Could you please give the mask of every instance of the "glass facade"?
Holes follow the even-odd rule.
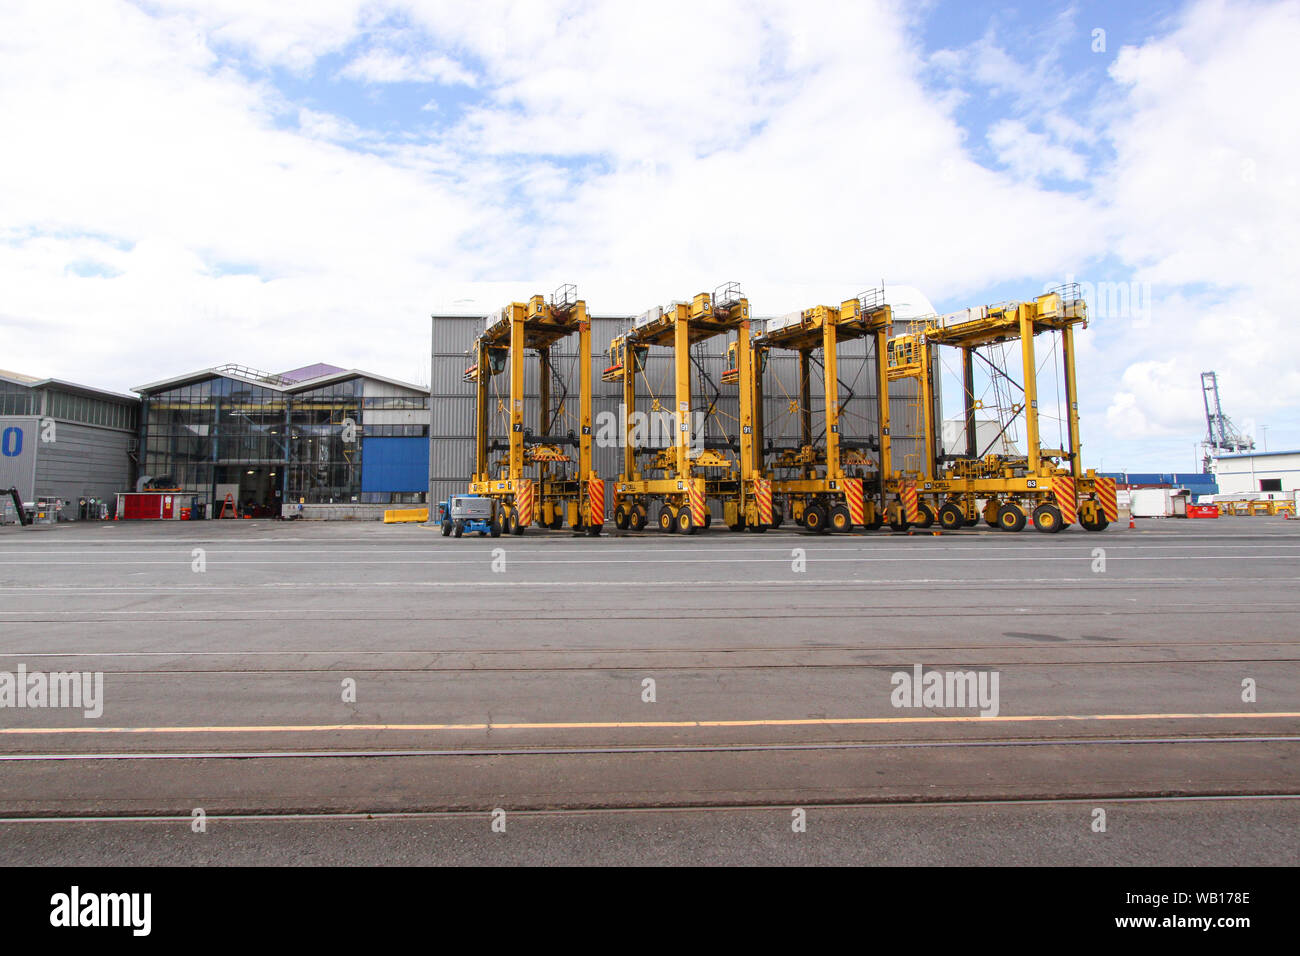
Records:
[[[291,502],[303,498],[308,502],[349,502],[361,493],[361,397],[358,379],[351,379],[294,395],[291,416],[291,465],[289,473],[288,495]]]
[[[157,484],[209,496],[234,495],[241,506],[268,509],[277,504],[287,456],[287,401],[284,393],[228,378],[218,377],[150,395],[146,400],[144,471]]]
[[[226,494],[233,494],[241,511],[254,514],[278,514],[281,503],[383,503],[413,500],[410,492],[362,493],[362,450],[365,437],[428,440],[429,424],[380,422],[365,424],[365,415],[408,418],[405,413],[429,408],[427,395],[364,397],[365,379],[354,377],[301,392],[288,392],[220,375],[145,396],[144,472],[157,482],[209,497],[219,511]]]

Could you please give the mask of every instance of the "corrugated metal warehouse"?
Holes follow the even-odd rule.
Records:
[[[474,386],[463,381],[468,351],[485,325],[485,315],[432,315],[429,486],[431,503],[465,491],[474,466]],[[610,340],[632,327],[634,316],[592,314],[594,467],[600,476],[612,480],[622,471],[622,447],[600,441],[602,424],[609,424],[609,434],[620,436],[621,384],[600,381]],[[838,354],[844,434],[850,438],[875,437],[877,426],[874,345],[863,338],[840,344]],[[797,352],[772,350],[763,377],[765,441],[779,445],[794,443],[799,436]],[[891,390],[892,431],[896,460],[901,467],[919,467],[922,447],[918,401],[911,382],[899,382]],[[577,335],[573,335],[552,348],[552,364],[559,382],[551,388],[552,407],[564,406],[556,432],[577,431]],[[649,412],[655,395],[669,397],[664,406],[672,408],[673,360],[670,349],[653,347],[637,384],[637,411]],[[719,386],[713,413],[707,420],[705,441],[737,438],[739,409],[737,386]],[[711,382],[718,382],[726,364],[726,338],[719,337],[693,347],[692,356]],[[511,388],[508,371],[491,379],[490,439],[507,439],[504,410]],[[525,427],[538,433],[538,361],[530,350],[525,363]],[[906,302],[896,307],[900,333],[906,330],[906,320],[934,312],[926,299],[911,289]],[[824,394],[820,363],[813,362],[811,389],[815,439],[821,427]],[[703,411],[715,396],[701,388],[698,372],[693,383],[693,411]],[[941,395],[935,382],[935,418],[940,421]],[[607,509],[613,491],[607,486]]]
[[[64,521],[99,516],[99,503],[115,504],[115,493],[132,487],[138,450],[139,400],[131,396],[54,379],[44,379],[0,370],[0,488],[16,487],[24,503],[44,498],[58,499],[57,516]]]

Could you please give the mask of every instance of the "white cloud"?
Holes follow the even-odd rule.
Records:
[[[6,338],[6,365],[120,388],[223,360],[285,368],[321,358],[411,378],[411,356],[427,350],[427,312],[470,298],[485,307],[572,279],[596,312],[633,311],[738,278],[762,314],[851,295],[883,278],[978,303],[991,286],[1023,280],[1030,295],[1047,275],[1152,283],[1158,305],[1146,327],[1101,320],[1079,338],[1089,443],[1179,433],[1192,425],[1185,394],[1204,364],[1218,365],[1231,408],[1295,408],[1300,386],[1283,350],[1240,344],[1243,329],[1281,337],[1297,247],[1296,126],[1280,120],[1300,111],[1288,58],[1299,37],[1296,6],[1196,5],[1172,31],[1116,56],[1117,95],[1105,114],[1116,157],[1112,168],[1090,171],[1077,151],[1096,137],[1093,120],[1060,107],[1076,92],[1053,50],[1070,23],[1058,19],[1037,56],[1021,63],[987,37],[973,50],[921,58],[904,4],[660,3],[653,17],[625,4],[322,2],[271,5],[244,0],[159,0],[145,4],[8,4],[0,15],[0,127],[25,148],[0,152],[0,281],[6,289],[0,325],[58,328],[68,344],[54,354],[24,333]],[[293,103],[246,63],[312,73],[327,55],[349,57],[337,81],[477,83],[466,112],[388,140],[318,103]],[[944,63],[1006,93],[1024,112],[993,126],[988,139],[1009,167],[990,171],[969,158],[953,110],[965,92],[928,90],[921,76]],[[1080,195],[1042,188],[1048,176],[1085,183]],[[104,262],[109,277],[76,275],[69,262]],[[1119,275],[1085,276],[1098,260]]]
[[[667,4],[651,19],[620,5],[456,5],[325,5],[297,26],[277,8],[229,2],[209,6],[168,2],[158,18],[124,3],[79,6],[38,3],[7,9],[0,74],[0,120],[30,147],[0,155],[0,196],[15,232],[0,252],[8,315],[116,331],[108,344],[61,353],[59,374],[122,387],[166,375],[188,359],[143,345],[164,325],[191,343],[200,364],[239,358],[265,366],[299,363],[290,352],[305,334],[367,353],[381,372],[394,339],[424,340],[428,310],[456,298],[528,294],[524,282],[576,280],[595,310],[627,312],[739,277],[763,311],[789,310],[814,293],[818,299],[852,294],[883,275],[942,291],[977,286],[992,272],[1058,271],[1081,255],[1089,232],[1082,203],[1009,180],[962,157],[959,130],[922,89],[900,14],[887,4],[736,7]],[[424,40],[485,65],[486,100],[457,126],[425,139],[386,141],[320,109],[286,104],[277,90],[228,66],[220,53],[231,43],[260,61],[307,69],[310,58],[350,48],[371,25],[388,49],[400,49],[385,17],[396,10],[425,32]],[[100,235],[126,247],[119,276],[95,287],[64,273],[74,250],[67,240],[31,247],[28,231],[48,236]],[[982,225],[998,214],[1069,224],[1049,238],[987,232]],[[36,346],[10,364],[41,365],[49,358]],[[39,252],[52,268],[26,272],[23,264]],[[167,271],[151,267],[161,249],[174,257]],[[223,275],[222,263],[250,269],[251,275]]]
[[[1109,131],[1117,155],[1113,171],[1096,189],[1114,226],[1114,251],[1133,269],[1133,276],[1151,283],[1157,298],[1155,322],[1131,336],[1136,347],[1107,357],[1120,369],[1123,385],[1108,413],[1113,420],[1126,420],[1123,403],[1130,397],[1142,411],[1137,432],[1177,432],[1194,438],[1203,431],[1198,373],[1216,369],[1230,415],[1294,422],[1300,401],[1300,369],[1285,342],[1292,336],[1296,267],[1300,252],[1300,197],[1294,158],[1300,148],[1300,128],[1281,118],[1300,114],[1300,93],[1291,53],[1300,42],[1300,8],[1293,4],[1231,4],[1208,2],[1192,6],[1171,34],[1119,52],[1111,71],[1125,91]]]
[[[1084,157],[1063,146],[1054,144],[1046,134],[1033,133],[1019,120],[1000,120],[991,127],[988,134],[988,141],[1002,163],[1007,164],[1019,177],[1036,180],[1052,177],[1073,181],[1083,181],[1087,174],[1087,163]]]
[[[1168,283],[1206,283],[1267,289],[1293,269],[1300,252],[1300,184],[1294,159],[1300,149],[1300,125],[1285,119],[1300,114],[1300,88],[1291,52],[1300,40],[1300,7],[1290,2],[1265,6],[1209,2],[1194,7],[1173,35],[1119,52],[1111,73],[1127,89],[1126,109],[1109,130],[1117,153],[1116,172],[1106,196],[1117,220],[1120,254],[1150,271],[1152,279]]]
[[[339,76],[371,83],[392,83],[413,82],[473,86],[477,85],[477,78],[460,64],[445,56],[415,57],[383,50],[371,50],[350,61],[340,72]]]

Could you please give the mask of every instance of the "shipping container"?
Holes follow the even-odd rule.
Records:
[[[1130,509],[1133,517],[1168,517],[1174,514],[1173,497],[1169,489],[1146,488],[1130,490]]]

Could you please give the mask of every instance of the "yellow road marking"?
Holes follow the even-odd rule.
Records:
[[[664,729],[684,728],[810,726],[953,723],[998,723],[1072,721],[1178,720],[1207,719],[1211,720],[1300,718],[1300,712],[1225,713],[1186,713],[992,716],[966,715],[954,716],[834,718],[710,720],[589,722],[481,723],[399,724],[262,725],[172,726],[146,727],[66,727],[0,728],[0,735],[215,733],[301,733],[351,731],[413,731],[540,730]]]

